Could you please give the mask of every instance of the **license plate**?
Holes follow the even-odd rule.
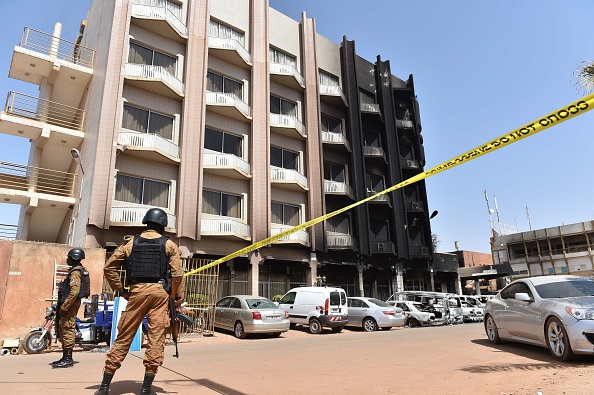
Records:
[[[278,320],[282,317],[280,315],[276,315],[274,316],[268,316],[269,319],[274,320]]]

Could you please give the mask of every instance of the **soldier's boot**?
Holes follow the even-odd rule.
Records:
[[[143,382],[139,395],[156,395],[156,392],[152,390],[152,383],[154,379],[155,375],[146,373],[145,374]]]
[[[52,365],[55,368],[65,368],[70,367],[74,365],[74,362],[72,356],[72,350],[64,350],[64,354],[65,354],[62,360]]]
[[[114,374],[105,372],[103,374],[103,378],[99,388],[94,394],[95,395],[107,395],[109,394],[109,390],[110,384]]]
[[[55,365],[62,362],[67,356],[68,355],[67,350],[63,350],[63,354],[62,358],[61,358],[58,360],[52,362],[52,365]]]

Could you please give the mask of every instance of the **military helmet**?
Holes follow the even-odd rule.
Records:
[[[74,248],[70,250],[67,255],[68,257],[74,260],[81,261],[79,260],[85,259],[85,254],[83,250],[79,248]]]
[[[163,210],[159,208],[152,208],[147,211],[142,221],[143,224],[147,224],[147,222],[152,222],[160,225],[164,227],[168,226],[167,225],[167,215],[164,210]]]

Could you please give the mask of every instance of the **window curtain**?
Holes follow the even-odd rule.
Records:
[[[213,191],[207,190],[203,190],[203,198],[202,213],[216,215],[220,215],[220,193]]]
[[[152,65],[153,51],[147,48],[131,42],[130,44],[128,62],[129,63],[137,64]]]
[[[223,133],[206,127],[205,132],[205,149],[207,149],[218,152],[222,152],[223,146],[222,142],[223,138]]]
[[[239,82],[228,78],[223,78],[223,89],[224,93],[228,93],[232,94],[241,100],[243,99],[242,94],[242,83]]]
[[[222,194],[222,215],[237,218],[241,218],[241,199],[239,196],[224,194]]]
[[[242,157],[242,139],[238,136],[227,133],[223,133],[223,152],[225,153],[232,154],[238,157]]]
[[[319,81],[320,85],[333,86],[339,86],[339,82],[337,77],[334,76],[324,72],[320,71],[319,74]]]
[[[176,58],[162,53],[154,50],[154,55],[153,64],[156,66],[161,66],[165,68],[172,76],[176,76]]]
[[[120,201],[141,204],[142,202],[142,188],[143,180],[139,178],[118,174],[116,180],[116,187],[115,200]]]
[[[284,205],[284,224],[287,225],[291,226],[295,226],[299,224],[299,207],[287,205]]]
[[[277,224],[283,224],[283,205],[279,203],[273,202],[272,201],[271,208],[271,222]]]
[[[147,128],[149,116],[149,112],[145,110],[131,106],[127,104],[124,104],[124,111],[122,121],[122,127],[126,129],[132,130],[143,133],[147,133]]]
[[[207,85],[206,90],[212,92],[223,92],[223,77],[220,76],[209,71],[208,73],[207,71]]]
[[[156,134],[168,140],[172,140],[173,134],[173,118],[168,116],[153,112],[151,112],[150,115],[149,130],[147,132]]]
[[[169,185],[166,183],[150,180],[144,180],[144,189],[143,204],[153,206],[168,208],[169,189]]]

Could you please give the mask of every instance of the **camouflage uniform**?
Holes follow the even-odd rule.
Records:
[[[147,337],[147,345],[144,357],[145,372],[154,375],[162,364],[164,355],[165,332],[169,326],[168,305],[169,296],[160,283],[140,283],[130,285],[130,295],[126,309],[123,313],[118,324],[118,335],[106,359],[104,372],[112,374],[118,369],[126,356],[137,330],[146,314],[148,316],[148,323],[149,329]],[[107,262],[104,268],[104,275],[110,286],[114,291],[123,287],[117,270],[125,268],[125,259],[132,253],[133,238],[128,243],[117,248]],[[169,265],[172,277],[182,277],[184,273],[181,262],[178,246],[171,240],[167,240],[165,247],[165,253],[169,260]],[[147,239],[161,238],[161,234],[153,230],[145,230],[140,236]]]
[[[81,302],[79,294],[81,283],[81,275],[80,271],[71,269],[70,276],[70,291],[65,301],[61,304],[59,313],[60,317],[58,331],[63,350],[73,350],[75,343],[75,338],[76,318]]]

